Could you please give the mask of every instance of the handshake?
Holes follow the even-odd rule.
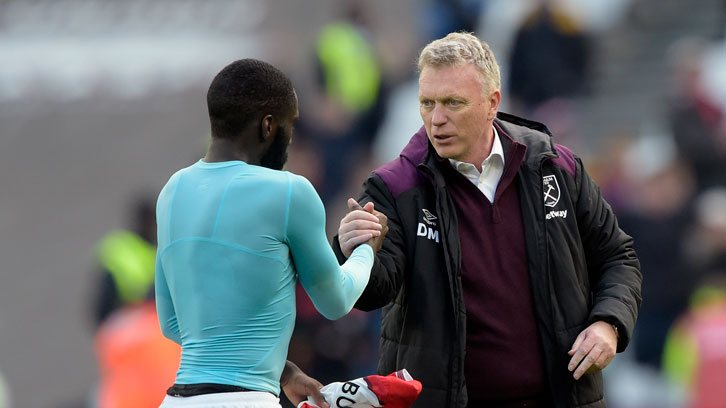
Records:
[[[363,207],[355,200],[349,197],[348,202],[349,213],[341,220],[338,232],[338,238],[343,255],[348,258],[357,246],[364,243],[368,243],[376,253],[381,247],[388,230],[388,219],[386,215],[376,210],[372,202],[366,203]]]

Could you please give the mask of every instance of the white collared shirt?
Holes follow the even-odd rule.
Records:
[[[482,170],[481,174],[473,164],[449,159],[453,167],[470,181],[486,196],[489,201],[493,203],[496,190],[504,169],[504,154],[502,145],[496,128],[493,128],[494,132],[494,138],[492,148],[490,154],[482,163]]]

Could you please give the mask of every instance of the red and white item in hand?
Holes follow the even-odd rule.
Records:
[[[322,387],[321,392],[332,408],[342,408],[346,407],[359,408],[381,407],[390,408],[407,408],[415,401],[422,389],[421,383],[411,377],[407,370],[403,369],[386,376],[372,375],[344,382],[334,382]],[[308,401],[302,402],[296,408],[320,408],[309,397]]]

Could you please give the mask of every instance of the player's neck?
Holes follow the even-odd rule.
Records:
[[[253,159],[254,155],[242,148],[235,142],[230,140],[218,138],[213,138],[204,159],[204,161],[209,163],[231,161],[242,161],[251,164],[257,164],[255,159]]]

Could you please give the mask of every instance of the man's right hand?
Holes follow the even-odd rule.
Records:
[[[381,247],[385,236],[388,231],[387,222],[387,217],[382,213],[375,210],[372,202],[367,203],[365,206],[360,206],[355,199],[349,198],[348,203],[349,213],[341,220],[338,232],[338,238],[343,255],[347,258],[351,255],[353,250],[359,245],[363,243],[368,243],[376,253]]]

